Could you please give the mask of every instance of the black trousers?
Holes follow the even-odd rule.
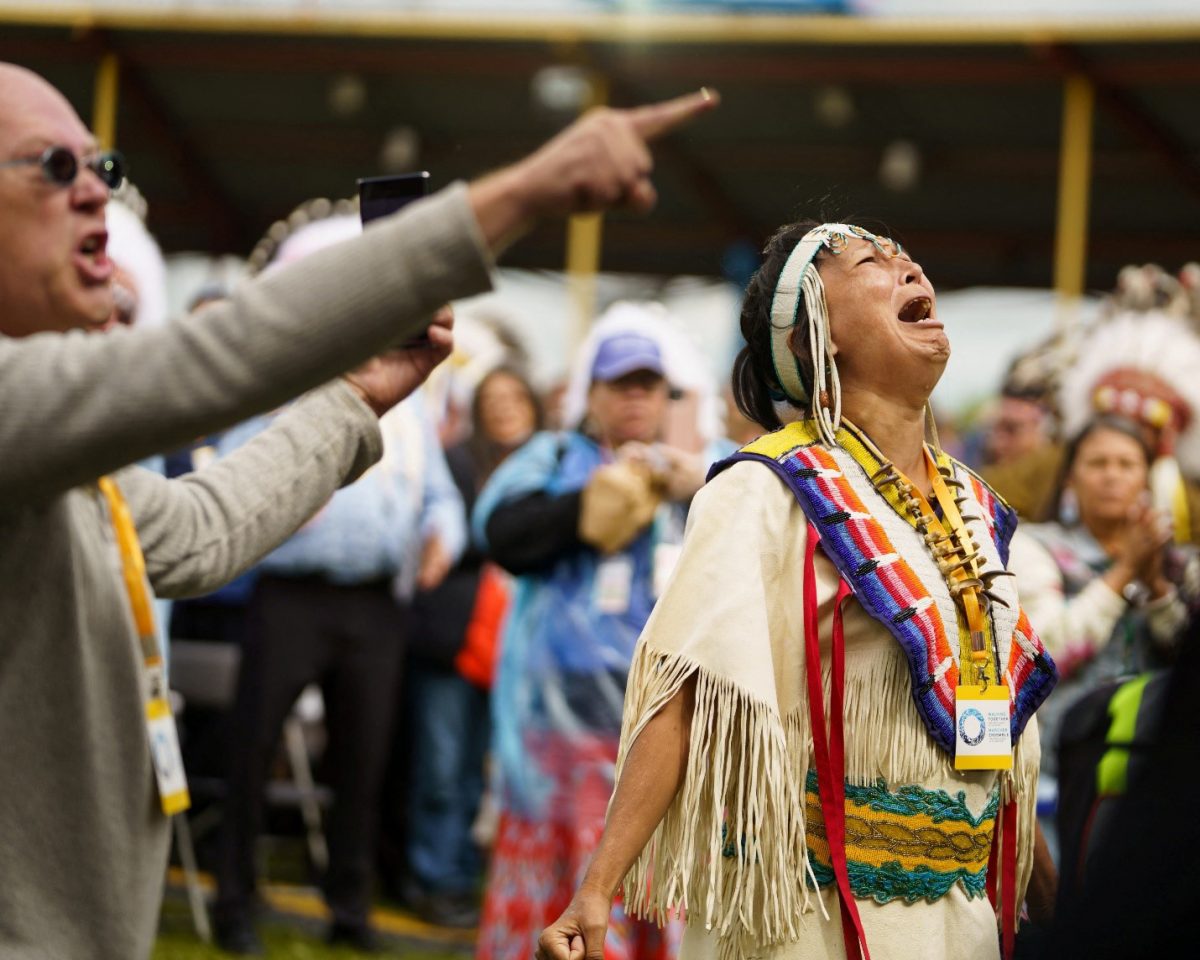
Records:
[[[332,585],[320,579],[265,576],[259,581],[250,607],[232,726],[229,786],[218,853],[216,918],[218,922],[250,921],[256,898],[255,842],[261,829],[263,789],[286,716],[306,685],[319,682],[324,696],[328,737],[327,764],[334,800],[326,826],[330,863],[322,886],[335,923],[365,924],[370,904],[373,851],[382,774],[387,757],[403,643],[404,615],[385,584],[349,587]]]

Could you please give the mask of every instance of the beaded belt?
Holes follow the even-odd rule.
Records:
[[[892,793],[881,779],[872,787],[845,785],[846,854],[851,888],[855,897],[885,903],[895,899],[937,901],[959,882],[969,899],[985,896],[987,868],[1000,794],[995,790],[978,818],[968,810],[963,792],[954,797],[944,791],[928,791],[910,784]],[[806,798],[807,840],[810,860],[817,882],[823,887],[834,882],[814,770],[808,774]]]

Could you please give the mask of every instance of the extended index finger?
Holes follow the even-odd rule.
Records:
[[[691,121],[700,115],[713,109],[720,103],[719,94],[708,88],[703,88],[699,91],[668,100],[630,109],[629,114],[635,131],[645,141],[651,141]]]

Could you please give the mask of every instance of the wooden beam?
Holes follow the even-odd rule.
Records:
[[[835,75],[838,83],[882,83],[890,85],[1044,85],[1057,79],[1055,68],[1008,53],[983,57],[937,51],[928,56],[884,54],[869,58],[822,50],[819,56],[797,57],[791,49],[766,56],[707,49],[700,58],[688,51],[658,50],[654,56],[613,46],[605,48],[605,62],[628,79],[641,82],[728,83],[763,85],[826,84]],[[132,44],[129,52],[145,67],[272,74],[277,72],[320,73],[347,71],[394,76],[453,76],[471,77],[524,76],[558,61],[548,47],[519,48],[491,43],[412,43],[397,51],[394,43],[331,40],[318,46],[297,40],[264,42],[242,37],[223,38],[219,44],[197,42],[195,38],[178,35],[154,39],[154,43]]]
[[[572,355],[583,340],[595,316],[596,306],[597,276],[601,267],[604,219],[601,213],[575,215],[569,218],[567,226],[565,267],[576,313],[572,336],[569,343]],[[595,71],[588,71],[588,98],[582,106],[583,112],[607,105],[610,93],[607,77]]]
[[[238,73],[271,74],[283,72],[328,74],[342,71],[405,77],[489,77],[524,76],[557,61],[550,51],[541,47],[519,48],[499,44],[434,42],[405,44],[398,50],[396,42],[370,42],[335,39],[317,45],[295,38],[224,37],[219,44],[184,35],[172,35],[143,44],[134,39],[132,54],[146,67]]]
[[[815,144],[776,140],[738,139],[689,143],[689,152],[712,168],[736,170],[740,176],[805,171],[837,171],[837,181],[850,189],[861,180],[876,184],[881,143],[870,141],[848,144]],[[923,183],[930,184],[943,177],[979,181],[1047,181],[1058,176],[1059,151],[1052,147],[1002,143],[967,146],[950,142],[923,146]],[[1093,169],[1095,176],[1141,184],[1154,175],[1157,161],[1142,148],[1122,145],[1093,149]],[[464,141],[464,150],[475,140]]]
[[[1086,272],[1088,220],[1091,179],[1091,154],[1094,120],[1094,90],[1088,78],[1080,74],[1071,74],[1064,83],[1062,131],[1054,264],[1054,286],[1063,304],[1077,301],[1084,291]]]
[[[845,54],[835,49],[808,48],[801,57],[796,50],[724,52],[719,47],[700,56],[669,50],[642,51],[616,46],[604,46],[605,58],[611,69],[631,81],[661,83],[673,81],[677,83],[766,87],[790,87],[796,85],[861,84],[894,87],[955,85],[1042,86],[1057,79],[1055,71],[1008,53],[972,56],[962,48],[949,51],[932,46],[920,53],[880,51],[878,55]]]
[[[731,52],[710,45],[699,58],[692,51],[660,47],[651,52],[614,45],[606,46],[606,59],[626,78],[637,81],[724,84],[782,85],[829,82],[833,71],[839,84],[878,83],[894,86],[1041,86],[1061,78],[1060,69],[1043,59],[1028,60],[1003,51],[988,56],[968,56],[962,47],[930,45],[920,56],[881,51],[870,57],[840,55],[835,49],[800,58],[792,48],[774,54]],[[277,72],[318,73],[350,71],[401,76],[503,77],[527,75],[556,60],[551,50],[476,41],[407,42],[399,52],[395,42],[332,38],[315,47],[301,38],[263,38],[237,34],[215,41],[181,33],[154,37],[152,42],[140,42],[136,33],[127,32],[125,51],[144,67],[272,74]],[[1119,86],[1172,87],[1200,85],[1200,57],[1146,58],[1105,63],[1104,80]],[[65,35],[61,39],[38,36],[0,38],[0,58],[30,62],[79,62],[84,52]]]
[[[92,129],[101,150],[111,150],[115,148],[119,79],[119,61],[115,53],[109,52],[102,53],[96,71],[93,99]]]

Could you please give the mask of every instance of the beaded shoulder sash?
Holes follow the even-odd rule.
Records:
[[[909,667],[914,704],[928,732],[942,749],[953,756],[955,705],[963,624],[945,582],[914,529],[876,489],[870,479],[880,466],[866,451],[862,440],[846,425],[838,433],[839,446],[831,449],[820,444],[811,422],[797,422],[762,437],[713,467],[709,477],[741,460],[764,462],[782,478],[821,537],[821,546],[865,611],[889,630],[904,651]],[[1026,617],[1005,577],[994,588],[989,616],[997,653],[1012,700],[1011,734],[1015,745],[1027,722],[1057,682],[1057,670]],[[1016,513],[978,477],[960,464],[952,463],[962,494],[964,521],[978,530],[981,552],[1000,568],[1007,566],[1009,541],[1016,526]]]

